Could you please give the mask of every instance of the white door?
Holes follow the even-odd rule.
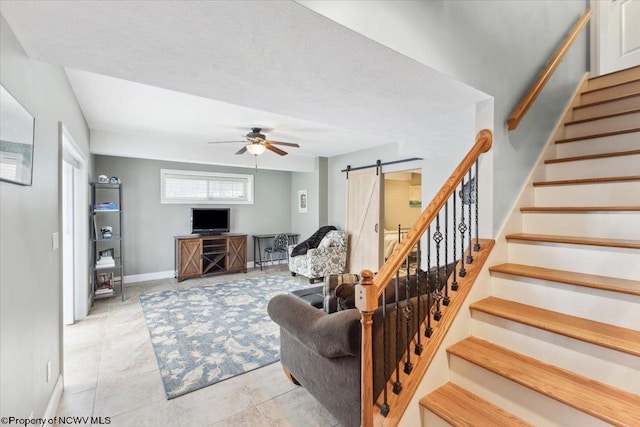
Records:
[[[348,249],[347,272],[360,273],[364,268],[376,272],[382,264],[382,238],[383,232],[381,207],[383,196],[382,173],[378,172],[376,168],[348,172],[347,187],[346,218],[345,227],[349,237]]]
[[[640,0],[598,0],[591,3],[596,13],[595,26],[596,46],[596,64],[591,68],[596,70],[596,74],[600,75],[640,65]]]
[[[75,319],[74,295],[75,293],[75,265],[74,248],[75,244],[74,229],[74,166],[63,158],[62,183],[62,242],[63,286],[63,320],[65,325],[73,324]]]

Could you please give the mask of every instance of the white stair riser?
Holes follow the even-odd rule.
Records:
[[[640,205],[640,180],[632,181],[612,182],[568,185],[536,186],[534,192],[536,206],[635,206]]]
[[[568,235],[577,236],[622,239],[640,239],[640,211],[629,211],[625,212],[596,212],[574,213],[523,213],[522,220],[523,232],[534,234]]]
[[[591,159],[572,161],[557,163],[551,163],[546,165],[546,179],[550,181],[555,180],[577,179],[590,178],[601,178],[613,176],[621,176],[640,175],[640,153],[638,154]]]
[[[640,393],[640,369],[637,369],[638,361],[637,357],[557,334],[485,313],[475,311],[471,314],[473,319],[472,326],[473,336],[483,339],[516,352],[593,379],[598,381],[636,394]]]
[[[508,245],[508,262],[562,270],[569,269],[576,272],[634,280],[638,280],[640,276],[640,250],[635,249],[600,247],[594,246],[561,244],[537,242],[527,242],[511,240]]]
[[[562,158],[616,152],[640,149],[640,132],[621,134],[605,137],[582,140],[556,144],[556,158]]]
[[[539,426],[552,427],[580,426],[587,427],[604,426],[608,425],[601,421],[571,407],[489,371],[456,356],[450,354],[450,380],[454,383],[532,424]]]
[[[565,126],[565,138],[570,138],[586,136],[599,133],[610,132],[638,127],[640,120],[640,112],[605,118]]]
[[[627,82],[638,79],[640,79],[640,68],[637,67],[632,68],[601,76],[588,81],[588,89],[591,90],[598,89],[609,86]]]
[[[581,93],[580,100],[581,105],[605,100],[626,95],[632,93],[640,92],[640,79],[627,83],[592,92]]]
[[[423,421],[422,426],[435,427],[450,427],[451,425],[435,414],[429,410],[421,406],[423,413]]]
[[[592,118],[610,114],[617,113],[640,108],[640,95],[612,101],[581,108],[573,109],[572,120],[580,120]]]
[[[640,296],[625,294],[580,286],[524,277],[499,274],[494,274],[491,279],[492,291],[492,296],[536,307],[626,328],[640,330],[640,323],[638,319],[640,306]]]

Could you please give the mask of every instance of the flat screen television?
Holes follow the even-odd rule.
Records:
[[[231,231],[230,230],[230,208],[191,208],[191,218],[192,234],[219,234]]]

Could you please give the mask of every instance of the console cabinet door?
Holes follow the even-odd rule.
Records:
[[[246,236],[231,236],[227,238],[228,263],[227,270],[230,271],[244,271],[246,274],[246,256],[247,240]]]
[[[195,276],[198,276],[202,274],[202,261],[201,257],[202,253],[202,239],[185,239],[183,240],[178,240],[178,258],[179,262],[178,269],[178,273],[179,279]]]

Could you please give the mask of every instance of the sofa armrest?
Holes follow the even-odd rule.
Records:
[[[357,310],[347,310],[332,314],[328,314],[311,306],[293,295],[285,294],[273,297],[268,303],[268,313],[272,320],[292,335],[301,343],[311,350],[327,358],[333,358],[347,356],[358,356],[360,352],[361,333],[360,314]]]

